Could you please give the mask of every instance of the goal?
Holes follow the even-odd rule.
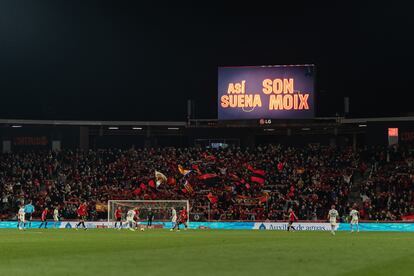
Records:
[[[123,210],[124,217],[128,211],[134,208],[138,208],[139,212],[139,217],[144,221],[147,217],[148,211],[151,210],[154,216],[153,222],[166,222],[171,220],[171,208],[174,207],[177,212],[177,217],[180,211],[185,207],[188,213],[187,225],[189,222],[189,212],[190,208],[188,200],[108,200],[108,222],[115,222],[114,214],[115,210],[119,207]]]

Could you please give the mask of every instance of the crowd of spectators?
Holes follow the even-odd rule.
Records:
[[[207,149],[198,147],[184,148],[149,148],[125,150],[113,149],[83,151],[79,150],[45,151],[0,154],[0,216],[10,220],[16,213],[18,204],[31,199],[39,212],[44,207],[60,206],[63,218],[74,219],[78,202],[85,200],[89,203],[89,219],[106,219],[105,205],[109,199],[171,200],[190,199],[191,214],[197,214],[196,219],[225,220],[285,220],[286,210],[292,206],[301,220],[324,220],[331,204],[336,204],[340,214],[347,214],[352,203],[349,196],[353,183],[353,176],[356,171],[371,171],[367,181],[363,180],[361,188],[362,199],[361,214],[368,219],[400,219],[402,215],[410,212],[413,205],[412,189],[413,157],[405,150],[403,155],[397,150],[391,154],[391,161],[375,155],[382,151],[353,150],[349,148],[342,149],[314,144],[303,147],[289,147],[278,145],[268,145],[249,148],[230,147],[223,149]],[[159,185],[154,177],[155,169],[165,175],[168,179]],[[371,163],[376,169],[370,170]]]
[[[361,182],[361,194],[362,204],[360,213],[363,219],[372,220],[402,220],[406,214],[414,214],[414,151],[403,147],[393,147],[386,149],[379,149],[371,155],[371,170],[368,171],[369,175]]]

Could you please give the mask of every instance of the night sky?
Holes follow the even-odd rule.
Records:
[[[291,7],[254,4],[250,6],[215,4],[207,7],[172,4],[144,4],[139,1],[111,1],[1,0],[0,8],[0,118],[99,120],[185,120],[187,99],[195,100],[196,117],[201,118],[217,118],[217,66],[292,64],[314,63],[317,67],[317,116],[332,116],[343,111],[343,96],[350,96],[352,116],[380,116],[403,115],[414,110],[408,98],[412,91],[414,38],[413,18],[410,7],[388,5],[380,6],[311,6]]]

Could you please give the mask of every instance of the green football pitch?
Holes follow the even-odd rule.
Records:
[[[327,232],[295,232],[291,233],[278,231],[193,230],[177,232],[172,232],[162,229],[132,232],[128,230],[100,229],[76,231],[72,229],[52,230],[41,230],[33,229],[24,231],[0,229],[0,275],[396,275],[414,275],[414,233],[364,232],[359,233],[339,232],[333,237]]]

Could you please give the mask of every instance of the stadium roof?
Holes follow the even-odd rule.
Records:
[[[171,121],[84,121],[80,120],[76,121],[70,120],[32,120],[10,119],[0,119],[0,124],[8,124],[31,125],[56,125],[79,126],[185,126],[187,122]]]
[[[183,121],[94,121],[72,120],[34,120],[12,119],[0,119],[0,124],[5,125],[43,125],[66,126],[159,126],[184,127],[188,126],[188,123]],[[356,124],[372,122],[405,122],[414,121],[414,116],[408,116],[406,117],[389,117],[367,118],[355,118],[333,117],[317,117],[311,120],[283,120],[273,119],[273,124],[296,125],[301,125],[312,124],[323,121],[330,121],[341,124]],[[219,121],[216,119],[193,119],[189,121],[191,126],[209,126],[209,122],[215,125],[219,124],[228,127],[232,126],[239,127],[247,126],[251,127],[253,124],[257,124],[255,120],[245,121]]]

